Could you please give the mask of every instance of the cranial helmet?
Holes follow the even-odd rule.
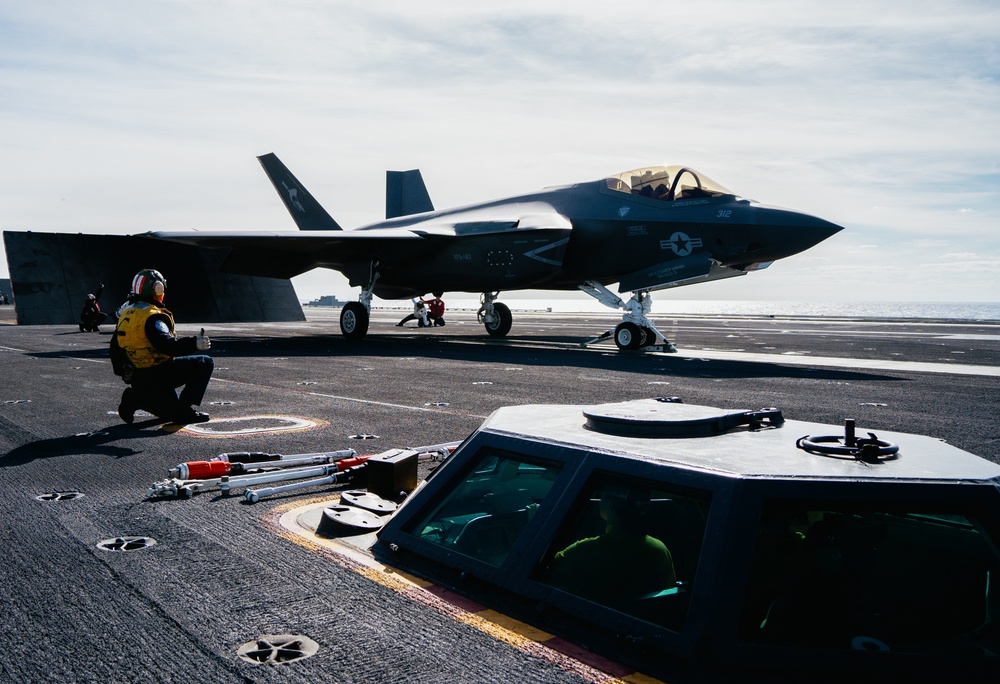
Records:
[[[158,301],[162,301],[166,286],[166,281],[162,274],[155,270],[151,269],[143,269],[136,274],[132,282],[132,290],[133,294],[141,297]]]

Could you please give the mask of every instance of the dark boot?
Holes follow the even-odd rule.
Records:
[[[130,387],[126,387],[122,395],[118,409],[118,413],[121,419],[127,424],[132,424],[134,421],[134,413],[139,408],[138,405],[135,391]]]
[[[208,414],[194,410],[192,406],[182,409],[172,418],[171,422],[177,424],[184,424],[199,423],[208,421],[210,418]]]

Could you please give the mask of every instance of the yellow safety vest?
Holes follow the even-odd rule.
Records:
[[[127,307],[120,315],[116,329],[116,333],[119,345],[124,351],[133,367],[137,369],[149,368],[169,360],[171,356],[163,354],[153,347],[145,332],[145,325],[150,316],[157,315],[163,315],[168,319],[170,332],[174,334],[174,320],[170,311],[146,302],[136,302]]]

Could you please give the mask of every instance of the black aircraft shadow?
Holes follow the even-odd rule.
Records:
[[[579,336],[534,336],[491,338],[443,333],[435,328],[435,334],[370,335],[362,342],[351,342],[339,334],[272,337],[258,335],[247,337],[214,336],[210,353],[217,366],[224,365],[225,358],[343,356],[366,358],[432,357],[439,360],[464,361],[546,367],[573,367],[596,370],[600,369],[649,376],[728,378],[803,378],[834,381],[869,381],[900,382],[908,379],[884,372],[828,367],[790,365],[757,361],[701,359],[660,354],[654,356],[637,352],[621,352],[609,349],[605,354],[579,348]],[[107,347],[28,353],[37,358],[56,358],[107,359],[110,367]]]
[[[360,343],[350,342],[338,334],[291,337],[214,338],[211,352],[217,366],[225,365],[225,358],[339,356],[374,359],[424,356],[438,360],[479,362],[487,364],[515,364],[520,366],[565,367],[633,373],[646,377],[653,375],[698,378],[800,378],[834,381],[906,381],[906,378],[881,372],[839,368],[787,365],[756,361],[698,359],[668,355],[649,355],[638,352],[618,352],[596,353],[578,347],[579,338],[567,337],[564,342],[555,337],[487,339],[444,335],[370,336]],[[533,346],[544,340],[547,344],[560,343],[567,347]]]
[[[27,443],[17,447],[0,457],[0,468],[18,466],[37,460],[65,456],[89,454],[105,455],[120,458],[137,454],[142,451],[116,445],[117,440],[157,437],[170,432],[162,428],[155,430],[146,430],[142,428],[162,425],[164,421],[155,418],[130,425],[118,424],[88,433],[45,439]]]
[[[100,330],[96,333],[92,332],[85,332],[77,330],[70,330],[62,332],[53,333],[53,336],[78,335],[82,335],[91,336],[95,335],[102,336],[108,336],[112,335],[114,331],[113,325],[106,330]]]

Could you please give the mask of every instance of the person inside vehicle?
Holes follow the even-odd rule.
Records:
[[[173,314],[162,306],[167,282],[157,270],[143,268],[133,279],[131,296],[121,311],[112,344],[111,354],[115,372],[131,385],[124,390],[118,409],[119,415],[126,424],[133,423],[135,411],[142,409],[163,419],[180,424],[203,422],[210,418],[207,414],[197,411],[192,407],[200,405],[214,369],[213,359],[209,355],[195,353],[208,350],[212,344],[203,329],[196,336],[176,337]],[[178,397],[176,389],[181,386],[183,390]]]
[[[641,520],[642,500],[637,491],[621,488],[614,488],[603,491],[600,502],[600,515],[606,525],[603,534],[577,541],[555,554],[551,578],[552,584],[573,594],[607,605],[643,596],[674,587],[676,583],[676,574],[671,553],[661,541],[644,533]]]

